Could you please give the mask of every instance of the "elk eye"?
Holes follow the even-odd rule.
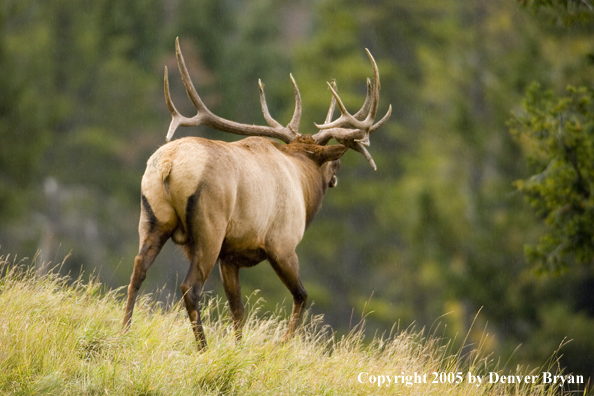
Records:
[[[328,184],[329,187],[332,188],[337,186],[338,180],[336,176],[337,175],[333,175],[330,180]]]

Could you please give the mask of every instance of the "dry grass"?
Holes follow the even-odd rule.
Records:
[[[256,307],[250,306],[242,343],[236,347],[224,303],[211,300],[203,311],[209,347],[205,353],[197,353],[186,314],[179,304],[167,310],[147,296],[141,298],[136,308],[131,329],[125,336],[119,333],[123,310],[123,291],[104,291],[98,282],[70,281],[55,274],[40,276],[0,259],[0,395],[232,395],[358,395],[381,394],[422,395],[561,395],[561,388],[534,384],[484,384],[477,386],[466,382],[468,372],[483,375],[495,369],[490,358],[481,355],[481,346],[463,356],[450,350],[443,340],[410,331],[364,343],[361,330],[339,339],[321,324],[321,317],[307,318],[296,339],[284,344],[277,343],[286,326],[285,314],[260,315]],[[378,385],[367,382],[371,375],[410,375],[427,374],[427,383]],[[432,383],[433,372],[462,373],[465,380],[461,384]],[[363,372],[362,378],[366,383],[359,383],[358,376]]]

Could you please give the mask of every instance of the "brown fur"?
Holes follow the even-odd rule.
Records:
[[[335,91],[336,86],[329,85],[333,96],[325,123],[316,126],[321,130],[314,135],[299,135],[298,130],[302,112],[301,99],[295,80],[291,77],[295,95],[295,109],[291,121],[284,127],[271,117],[267,107],[263,87],[259,82],[262,112],[269,126],[236,123],[214,115],[204,104],[191,81],[179,44],[176,39],[176,58],[184,86],[197,111],[194,117],[188,118],[180,114],[171,100],[167,68],[165,68],[164,88],[166,103],[172,118],[166,139],[170,140],[178,126],[205,125],[220,131],[252,136],[233,143],[227,143],[199,138],[184,138],[162,146],[149,159],[142,181],[141,215],[139,225],[140,244],[128,290],[128,297],[123,329],[129,328],[137,293],[149,267],[168,238],[180,245],[190,260],[190,267],[181,287],[185,304],[199,347],[204,348],[206,344],[199,308],[201,289],[217,261],[238,340],[240,339],[244,311],[239,281],[239,268],[253,266],[266,259],[293,296],[293,308],[285,339],[293,335],[307,299],[307,293],[300,280],[298,259],[295,250],[305,231],[319,209],[328,187],[337,186],[336,173],[340,165],[339,159],[349,147],[363,154],[375,170],[375,164],[365,146],[369,144],[369,135],[389,119],[392,107],[382,119],[374,124],[380,88],[379,71],[371,54],[367,51],[374,73],[373,85],[368,79],[367,96],[362,108],[353,115],[347,112]],[[337,102],[342,115],[333,122],[332,117]],[[263,137],[280,139],[287,144],[283,146]],[[326,146],[331,137],[338,141],[338,145]]]
[[[241,338],[241,326],[244,314],[238,275],[239,268],[252,266],[267,259],[281,280],[292,293],[294,300],[290,323],[285,338],[293,335],[308,296],[299,278],[299,266],[295,250],[306,228],[320,208],[328,187],[335,184],[335,174],[339,167],[339,159],[348,148],[342,145],[326,146],[317,145],[310,136],[302,136],[290,144],[281,145],[263,137],[251,137],[231,143],[195,138],[178,139],[159,148],[149,159],[142,181],[142,201],[139,227],[140,245],[128,291],[128,301],[123,325],[125,329],[129,326],[137,293],[148,269],[168,238],[181,245],[190,260],[190,268],[181,286],[189,316],[200,348],[205,348],[206,342],[199,312],[199,300],[202,287],[216,262],[220,261],[220,271],[235,327],[237,338]]]

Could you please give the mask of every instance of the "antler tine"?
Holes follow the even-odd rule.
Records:
[[[321,130],[312,137],[319,144],[326,144],[331,138],[335,138],[338,142],[361,153],[368,161],[373,168],[376,169],[373,159],[365,147],[370,145],[369,135],[381,127],[391,116],[392,107],[390,106],[386,114],[381,120],[374,124],[374,120],[378,109],[380,86],[380,79],[377,65],[371,53],[366,49],[367,54],[370,60],[373,70],[373,83],[367,78],[367,92],[365,101],[361,109],[356,114],[352,115],[347,111],[336,91],[336,86],[327,83],[332,93],[332,101],[331,110],[334,103],[338,104],[341,111],[340,117],[334,121],[331,120],[331,112],[327,116],[324,124],[315,126]]]
[[[366,47],[366,51],[372,65],[373,70],[374,74],[373,91],[373,97],[371,101],[369,112],[366,119],[362,122],[367,123],[371,126],[372,125],[376,115],[378,107],[380,90],[381,89],[380,82],[379,71],[376,63],[373,57],[368,49]]]
[[[374,170],[378,170],[377,169],[375,162],[363,143],[359,141],[350,139],[345,139],[338,137],[337,140],[339,143],[361,153],[370,164]]]
[[[356,117],[349,113],[336,92],[329,83],[327,83],[341,111],[341,116],[333,122],[325,123],[321,125],[315,124],[318,129],[340,128],[347,127],[353,127],[359,129],[368,129],[372,126],[377,110],[379,100],[380,82],[379,73],[376,62],[367,48],[366,51],[371,62],[374,73],[374,82],[370,93],[370,85],[368,82],[368,90],[365,102],[360,111],[356,113]],[[362,118],[364,113],[367,113],[365,119],[361,120],[357,118]]]
[[[268,111],[261,82],[259,82],[260,92],[260,97],[263,114],[269,126],[261,126],[257,125],[243,124],[221,118],[210,111],[201,100],[190,78],[179,44],[179,39],[176,37],[176,53],[177,61],[183,83],[190,99],[197,109],[197,113],[193,118],[188,118],[181,115],[174,106],[170,96],[167,69],[165,71],[165,95],[168,108],[172,116],[172,120],[170,126],[167,136],[167,141],[170,140],[178,126],[190,126],[205,125],[221,131],[243,135],[258,136],[265,136],[280,139],[286,143],[290,142],[299,136],[298,132],[301,110],[301,101],[297,87],[291,75],[291,78],[294,86],[296,99],[296,107],[294,116],[290,123],[285,128],[271,117]]]
[[[268,124],[272,127],[278,128],[283,126],[279,123],[273,118],[271,116],[268,109],[265,96],[263,84],[259,78],[258,83],[260,95],[260,101],[262,110],[264,117]]]
[[[382,119],[370,127],[369,132],[369,134],[371,134],[375,132],[378,129],[386,122],[388,121],[388,120],[391,116],[392,111],[392,107],[393,106],[389,105],[388,111]]]
[[[373,97],[373,88],[371,82],[369,78],[367,78],[367,91],[365,100],[363,105],[361,109],[356,113],[352,116],[358,120],[364,120],[369,111]]]
[[[290,75],[291,82],[294,88],[295,102],[295,107],[293,116],[291,122],[287,126],[288,129],[295,134],[295,137],[301,136],[298,132],[302,111],[301,98],[299,90],[295,80],[291,73]]]
[[[176,55],[178,66],[182,79],[183,84],[190,99],[197,109],[199,115],[201,111],[202,112],[209,113],[213,115],[210,111],[204,104],[198,94],[193,84],[191,79],[182,54],[179,43],[179,38],[176,38]]]
[[[166,102],[168,108],[172,116],[172,118],[168,132],[165,140],[169,142],[173,134],[177,128],[187,117],[184,117],[178,112],[171,99],[168,77],[168,69],[165,65],[164,78],[164,90]]]
[[[314,135],[317,143],[324,146],[333,136],[337,139],[345,139],[353,135],[353,130],[341,128],[322,129],[318,134]],[[371,82],[368,77],[367,82],[367,93],[365,101],[361,109],[352,116],[359,120],[363,120],[370,108],[372,97],[372,87]],[[332,95],[330,107],[325,120],[325,124],[332,122],[332,118],[336,103],[336,99],[334,95]],[[359,137],[363,139],[364,132],[358,129],[354,137],[355,139]],[[332,79],[330,84],[336,93],[337,90],[336,79]]]
[[[320,130],[317,134],[313,135],[314,140],[317,144],[322,145],[326,145],[329,140],[333,138],[332,132],[335,129],[327,129],[323,130]],[[325,124],[331,123],[336,104],[336,100],[333,94],[327,115],[325,119]],[[330,84],[332,88],[336,91],[337,89],[336,80],[332,79]]]
[[[377,167],[372,157],[368,151],[362,143],[355,141],[348,141],[353,143],[351,145],[347,143],[347,146],[361,153],[365,158],[374,170],[375,172],[377,169]]]
[[[335,101],[338,105],[341,112],[341,116],[336,120],[332,122],[326,123],[319,125],[314,123],[318,129],[322,129],[337,128],[352,125],[360,122],[353,117],[347,110],[342,101],[330,83],[326,82],[332,94]]]
[[[330,123],[332,120],[333,114],[335,109],[336,101],[335,97],[333,96],[332,95],[330,106],[327,115],[325,119],[325,123]],[[337,90],[336,80],[332,79],[330,84],[331,84],[335,91]]]
[[[292,82],[294,88],[295,96],[295,108],[293,116],[291,122],[287,125],[287,129],[288,129],[295,134],[295,137],[299,136],[298,130],[300,122],[301,114],[302,110],[300,94],[296,83],[291,73],[290,78]],[[262,110],[264,117],[269,125],[274,128],[283,128],[281,124],[279,123],[273,118],[271,116],[268,109],[265,97],[264,88],[261,80],[258,80],[259,89],[260,93],[260,99]]]

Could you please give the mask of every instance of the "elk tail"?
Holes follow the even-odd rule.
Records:
[[[168,159],[164,159],[161,163],[159,168],[163,183],[165,191],[169,199],[170,197],[171,199],[170,190],[170,174],[172,166],[172,162]]]
[[[159,173],[162,179],[163,184],[165,192],[168,198],[171,199],[170,188],[170,175],[172,168],[172,161],[166,158],[161,161],[159,165]],[[187,244],[188,240],[188,236],[185,230],[182,222],[178,214],[178,225],[174,231],[171,237],[173,242],[179,245],[183,245]]]

